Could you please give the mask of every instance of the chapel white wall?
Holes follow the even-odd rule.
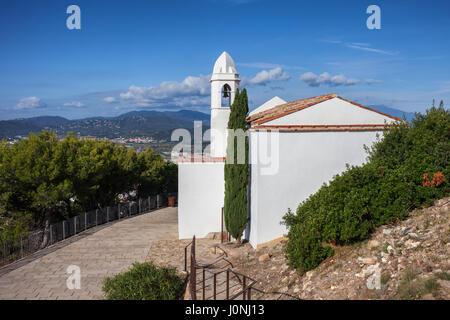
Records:
[[[267,165],[253,164],[256,155],[254,147],[265,132],[250,131],[250,140],[251,181],[250,188],[251,203],[250,208],[251,221],[249,241],[253,247],[283,236],[286,232],[285,226],[280,224],[283,216],[289,208],[294,212],[299,204],[319,189],[324,182],[328,182],[335,175],[345,170],[345,164],[359,165],[365,162],[367,155],[363,148],[364,144],[370,146],[376,139],[376,132],[279,132],[279,142],[273,151],[278,148],[279,159],[278,168],[274,174],[267,175],[262,174],[262,170],[270,171]],[[257,146],[267,153],[266,147]]]
[[[221,212],[224,201],[224,162],[199,163],[191,162],[180,162],[178,168],[179,177],[178,180],[179,187],[178,192],[179,197],[178,202],[178,225],[179,239],[192,238],[194,235],[199,238],[204,237],[211,232],[221,232]]]

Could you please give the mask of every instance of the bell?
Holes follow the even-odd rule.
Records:
[[[228,88],[224,88],[223,95],[224,98],[228,98],[229,97],[229,93]]]

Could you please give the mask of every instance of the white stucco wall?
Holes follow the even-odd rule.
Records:
[[[210,232],[221,232],[221,211],[224,201],[224,162],[198,163],[180,162],[178,170],[179,176],[178,181],[179,185],[178,194],[178,217],[179,239],[192,238],[194,235],[199,238],[204,237]]]
[[[250,210],[251,220],[249,240],[253,247],[263,243],[283,236],[286,232],[285,226],[280,224],[283,216],[289,208],[294,211],[301,202],[319,189],[324,182],[328,182],[333,176],[345,170],[345,164],[360,165],[365,161],[367,155],[363,148],[363,144],[370,145],[376,138],[376,132],[280,132],[277,147],[272,142],[273,152],[279,154],[279,162],[269,169],[267,165],[251,164],[251,203]],[[264,133],[252,131],[250,134],[251,158],[252,163],[255,158],[254,148],[256,143]],[[273,157],[271,161],[277,161]],[[262,172],[265,167],[266,173]]]
[[[228,121],[230,112],[230,107],[223,107],[221,108],[217,108],[211,109],[211,126],[210,130],[211,144],[210,150],[211,156],[216,157],[226,157],[227,132]]]

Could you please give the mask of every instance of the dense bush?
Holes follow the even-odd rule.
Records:
[[[283,223],[288,227],[288,242],[286,252],[290,265],[301,272],[305,272],[316,267],[325,259],[334,253],[328,243],[340,245],[348,244],[368,238],[375,227],[393,222],[406,217],[410,209],[429,204],[449,193],[448,189],[450,142],[450,114],[442,105],[438,108],[430,108],[425,115],[417,114],[411,124],[400,123],[384,131],[383,138],[378,140],[371,148],[366,148],[369,154],[367,163],[361,166],[347,167],[346,171],[334,177],[328,184],[324,184],[318,191],[300,204],[295,213],[290,211],[283,217]]]
[[[182,298],[183,292],[184,282],[183,278],[178,275],[175,268],[171,267],[157,267],[151,262],[145,263],[135,263],[129,271],[104,280],[103,289],[108,300],[177,300]]]
[[[37,229],[42,228],[50,223],[74,216],[82,212],[113,204],[118,201],[119,194],[137,190],[137,197],[145,197],[162,192],[176,192],[177,168],[176,164],[167,164],[161,156],[153,152],[150,148],[138,155],[134,150],[103,140],[79,139],[69,133],[62,141],[53,133],[44,131],[38,135],[34,134],[12,145],[8,145],[6,141],[0,141],[0,229],[0,240],[8,240],[23,234],[29,229]]]

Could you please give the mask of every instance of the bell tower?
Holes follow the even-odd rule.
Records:
[[[230,111],[230,107],[234,100],[237,88],[239,87],[240,80],[233,60],[227,52],[223,52],[215,63],[211,80],[211,129],[211,156],[216,157],[226,157],[226,144],[227,128]]]

